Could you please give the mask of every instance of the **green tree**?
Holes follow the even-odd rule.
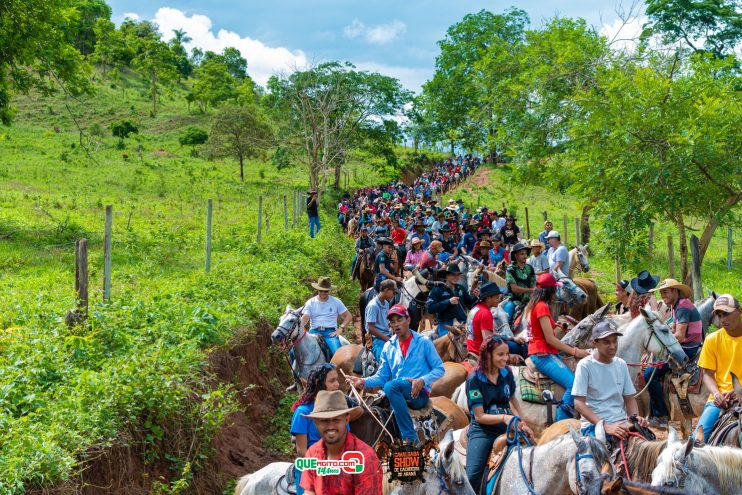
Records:
[[[179,138],[179,143],[183,146],[192,146],[191,155],[196,157],[196,146],[206,143],[208,139],[208,133],[204,130],[193,126],[189,126],[184,133]]]
[[[273,145],[274,132],[267,118],[258,106],[252,105],[245,106],[226,106],[220,109],[213,123],[209,140],[209,147],[213,156],[234,158],[238,160],[240,168],[240,180],[244,182],[244,160],[261,156]]]
[[[237,48],[231,47],[227,47],[222,51],[222,56],[227,67],[229,74],[238,81],[242,81],[247,75],[247,60],[241,56],[240,52]]]
[[[664,41],[671,44],[679,42],[696,53],[703,50],[712,52],[716,56],[722,56],[733,53],[742,39],[742,12],[739,0],[646,0],[646,13],[649,21],[645,26],[645,36],[657,33],[661,35]]]
[[[114,23],[109,20],[102,18],[98,18],[93,28],[94,34],[96,40],[95,49],[91,56],[91,60],[99,65],[103,72],[104,77],[108,76],[109,70],[114,69],[119,69],[129,63],[133,58],[135,54],[134,49],[126,43],[123,33],[117,29]]]
[[[70,33],[74,38],[74,42],[76,47],[84,57],[94,52],[96,42],[96,36],[94,28],[99,19],[109,21],[112,13],[111,8],[102,0],[76,0],[77,17],[75,25],[70,28]]]
[[[5,125],[10,125],[13,114],[11,103],[11,97],[14,92],[27,93],[32,87],[44,95],[54,94],[63,84],[65,90],[72,95],[77,95],[92,91],[89,76],[89,66],[84,62],[80,53],[74,46],[66,26],[74,25],[79,17],[73,0],[4,0],[0,5],[0,121]]]
[[[197,68],[195,72],[195,80],[193,85],[192,94],[194,99],[198,104],[201,112],[205,112],[209,105],[216,106],[221,102],[236,97],[237,93],[235,87],[238,83],[230,73],[227,65],[221,56],[206,58]]]
[[[135,124],[128,120],[124,120],[117,123],[113,123],[110,127],[112,132],[112,135],[119,138],[119,147],[122,148],[124,147],[124,140],[128,138],[132,134],[138,133],[138,128]]]
[[[173,82],[177,75],[177,66],[175,57],[168,44],[161,40],[156,25],[147,21],[142,21],[129,26],[125,26],[126,22],[122,24],[122,32],[125,28],[127,42],[133,44],[136,54],[132,61],[133,65],[145,79],[148,85],[152,106],[151,114],[156,116],[158,108],[157,103],[163,88]]]
[[[175,29],[173,32],[175,36],[170,40],[169,45],[172,52],[176,67],[178,82],[182,78],[189,78],[193,73],[194,68],[192,63],[184,46],[182,45],[191,41],[191,39],[183,30]]]

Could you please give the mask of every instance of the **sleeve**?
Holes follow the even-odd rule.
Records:
[[[443,377],[445,373],[445,369],[442,361],[436,350],[432,340],[425,338],[421,338],[425,346],[425,359],[432,370],[422,378],[426,387],[431,387],[433,383]]]
[[[428,313],[435,314],[441,313],[447,309],[450,304],[449,299],[440,300],[443,291],[437,288],[430,293],[427,305],[427,309]]]
[[[507,378],[507,383],[510,388],[510,398],[515,397],[516,393],[517,384],[515,380],[514,374],[512,371],[512,369],[508,368],[509,372]]]
[[[547,316],[551,317],[549,308],[547,304],[542,301],[535,305],[533,312],[533,317],[537,319],[543,316]]]
[[[295,435],[301,434],[308,435],[309,427],[309,419],[304,417],[301,414],[305,411],[300,405],[294,412],[291,423],[290,428],[290,434]]]
[[[344,304],[339,298],[335,298],[335,303],[338,315],[342,314],[348,311],[347,308]]]
[[[686,308],[680,308],[675,311],[675,323],[689,323],[691,320],[691,313],[690,309]]]
[[[698,363],[699,367],[713,371],[717,371],[717,360],[715,350],[716,338],[716,334],[712,334],[704,341]]]
[[[628,365],[624,362],[626,361],[620,360],[623,371],[624,377],[624,381],[623,396],[627,396],[636,394],[636,390],[632,379],[629,372]]]
[[[575,376],[572,389],[572,396],[586,397],[587,396],[589,376],[589,371],[587,367],[587,361],[584,360],[579,362],[575,371]]]
[[[558,257],[558,261],[562,261],[565,265],[569,262],[569,254],[566,248],[562,246],[562,249],[559,250]]]
[[[311,318],[312,318],[313,306],[313,299],[315,298],[312,298],[307,301],[302,312],[302,315],[307,315]]]
[[[476,373],[472,373],[467,379],[465,388],[468,408],[471,413],[475,407],[479,406],[483,407],[483,395],[481,391],[480,382],[476,377]]]
[[[370,304],[365,308],[365,315],[366,329],[368,329],[368,324],[371,323],[376,324],[378,320],[378,311],[376,311],[376,305]]]
[[[506,275],[505,280],[508,288],[510,284],[516,284],[516,281],[512,273],[512,271],[509,267],[506,271]]]

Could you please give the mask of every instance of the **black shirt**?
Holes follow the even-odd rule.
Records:
[[[472,422],[475,422],[474,407],[483,407],[485,414],[511,414],[509,400],[515,393],[516,385],[512,371],[507,367],[500,369],[497,384],[492,383],[483,372],[477,370],[471,373],[467,379],[466,384],[467,401]],[[478,424],[482,430],[497,433],[503,432],[505,424],[489,425]]]
[[[307,198],[307,212],[308,216],[318,216],[318,206],[316,198],[316,196],[311,196]],[[314,199],[314,201],[310,206],[310,204]]]

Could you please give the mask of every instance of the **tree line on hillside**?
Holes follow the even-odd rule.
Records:
[[[527,13],[515,7],[499,14],[484,10],[467,16],[450,27],[440,42],[435,74],[416,99],[415,129],[465,149],[478,149],[498,160],[513,161],[519,183],[541,184],[555,191],[577,194],[584,205],[584,225],[590,212],[598,213],[604,224],[603,248],[620,258],[638,260],[646,253],[648,225],[660,219],[677,226],[683,277],[688,276],[688,231],[691,225],[700,225],[700,252],[702,260],[717,226],[738,224],[742,187],[740,80],[739,48],[742,37],[742,14],[737,0],[681,2],[674,0],[646,0],[645,9],[648,20],[633,50],[615,48],[623,33],[610,41],[581,19],[553,18],[540,28],[531,28]]]
[[[73,96],[92,92],[91,71],[95,65],[105,79],[117,80],[124,69],[136,71],[146,83],[153,117],[158,113],[162,92],[179,85],[190,110],[215,114],[210,132],[191,127],[182,134],[180,143],[194,147],[207,142],[211,156],[230,156],[239,162],[241,179],[246,158],[268,154],[279,169],[301,160],[307,168],[310,188],[339,187],[342,171],[355,152],[376,158],[386,177],[394,177],[400,166],[395,147],[406,136],[411,138],[416,154],[419,144],[449,142],[452,152],[458,147],[513,162],[520,184],[539,183],[557,191],[569,191],[583,200],[583,223],[592,212],[604,219],[604,247],[617,257],[636,259],[646,248],[646,229],[654,220],[665,220],[677,226],[683,275],[687,276],[687,230],[702,219],[701,258],[705,254],[717,226],[731,223],[742,199],[739,51],[742,23],[738,0],[683,2],[675,0],[646,0],[647,22],[634,50],[621,50],[581,19],[557,17],[536,28],[523,10],[512,8],[500,13],[484,10],[467,16],[451,26],[440,42],[434,76],[415,97],[393,77],[360,70],[347,62],[329,61],[271,77],[265,89],[250,79],[247,61],[235,47],[218,52],[186,49],[188,34],[177,29],[167,42],[152,22],[127,19],[117,27],[110,21],[111,9],[103,0],[9,0],[0,6],[0,120],[8,126],[12,119],[11,94],[35,89],[45,95],[60,89]],[[124,142],[126,124],[112,131]]]

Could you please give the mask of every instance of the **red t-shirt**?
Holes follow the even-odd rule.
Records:
[[[362,473],[354,474],[349,474],[342,471],[337,475],[330,475],[318,476],[315,470],[302,470],[300,486],[306,490],[311,490],[317,495],[382,495],[382,478],[383,474],[380,462],[374,450],[351,433],[347,432],[342,452],[353,451],[362,452],[364,459],[364,469]],[[319,440],[308,449],[304,457],[327,460],[327,453],[323,440]]]
[[[483,303],[479,303],[474,306],[468,315],[467,324],[467,350],[479,356],[481,346],[483,339],[482,331],[485,330],[494,333],[494,319],[490,309]]]
[[[412,340],[412,336],[411,333],[407,340],[403,341],[402,340],[398,340],[400,347],[400,349],[402,353],[405,358]]]
[[[540,353],[557,354],[559,350],[547,343],[544,337],[543,330],[540,323],[539,318],[543,316],[548,316],[553,330],[555,327],[555,323],[550,313],[549,305],[543,301],[539,301],[532,310],[529,319],[531,332],[529,342],[528,351],[528,355]]]
[[[391,234],[391,237],[395,245],[399,245],[403,243],[405,241],[407,233],[404,229],[400,227],[401,228],[394,229]]]

